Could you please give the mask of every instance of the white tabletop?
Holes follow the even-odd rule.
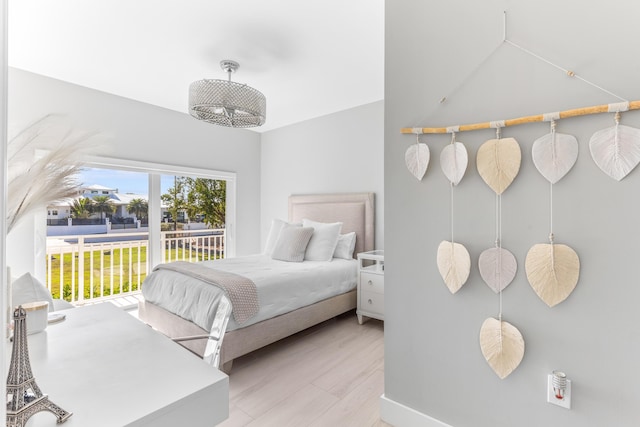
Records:
[[[36,383],[53,403],[74,414],[62,425],[66,427],[173,426],[213,426],[228,417],[228,377],[218,370],[204,363],[201,359],[110,303],[104,303],[64,311],[67,320],[48,326],[46,330],[28,337],[30,360]],[[30,427],[51,426],[56,425],[54,414],[42,412],[33,416],[26,424]]]

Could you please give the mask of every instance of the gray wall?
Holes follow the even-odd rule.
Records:
[[[518,177],[503,195],[503,245],[518,258],[517,279],[504,291],[504,319],[519,328],[526,342],[525,356],[519,368],[502,381],[493,373],[480,352],[478,336],[483,320],[498,313],[498,298],[482,281],[476,267],[480,252],[493,246],[495,231],[495,196],[478,175],[474,159],[479,145],[496,135],[491,129],[458,134],[470,153],[470,168],[455,192],[454,224],[457,240],[467,246],[472,258],[472,273],[466,285],[455,296],[449,293],[436,268],[437,244],[449,238],[449,186],[440,169],[439,152],[450,141],[447,135],[425,137],[433,155],[425,178],[419,183],[404,167],[404,152],[416,137],[399,133],[403,127],[452,125],[497,120],[619,101],[608,95],[503,42],[503,10],[508,10],[508,38],[593,82],[631,100],[640,99],[638,42],[640,5],[635,1],[599,2],[541,0],[536,2],[451,0],[446,2],[387,1],[386,6],[385,139],[386,292],[385,313],[385,396],[391,400],[456,427],[564,425],[573,426],[640,426],[639,326],[640,230],[640,168],[618,183],[601,172],[591,159],[587,143],[593,132],[613,125],[612,113],[558,121],[558,131],[575,135],[581,147],[578,162],[570,173],[553,188],[555,242],[571,245],[581,258],[580,282],[567,300],[551,309],[538,298],[524,276],[524,259],[531,245],[547,242],[549,231],[549,183],[537,173],[531,159],[531,142],[550,131],[548,124],[529,124],[503,130],[504,137],[516,137],[522,148],[522,165]],[[546,403],[546,376],[554,369],[564,370],[574,383],[571,411]],[[640,128],[640,112],[627,112],[621,123]]]
[[[374,192],[376,196],[376,248],[384,249],[383,139],[384,101],[380,101],[267,132],[262,134],[261,181],[262,242],[264,242],[273,218],[287,219],[287,197],[292,194],[350,192]]]
[[[153,106],[15,69],[10,69],[9,80],[9,124],[16,131],[49,113],[67,114],[79,129],[100,131],[109,137],[109,151],[105,154],[110,157],[169,165],[233,172],[237,173],[237,254],[242,255],[259,252],[260,238],[260,134],[246,130],[224,128],[195,120],[186,113],[181,113]]]

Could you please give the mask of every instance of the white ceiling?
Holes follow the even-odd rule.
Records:
[[[177,111],[187,113],[188,87],[192,81],[208,78],[226,79],[227,75],[218,66],[224,58],[239,61],[240,67],[231,79],[249,85],[261,91],[267,98],[267,119],[265,125],[254,130],[261,132],[383,99],[384,47],[384,0],[55,0],[9,0],[9,66]]]

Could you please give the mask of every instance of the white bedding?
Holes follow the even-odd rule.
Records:
[[[257,286],[260,309],[259,313],[241,326],[244,327],[349,291],[356,287],[358,264],[356,260],[335,259],[328,261],[285,262],[271,259],[269,256],[260,254],[220,260],[201,262],[205,266],[235,273],[251,279]],[[220,288],[171,271],[163,270],[154,272],[147,277],[142,286],[144,299],[197,324],[204,329],[209,331],[215,312],[215,296],[220,292]],[[227,330],[236,329],[240,326],[231,317]]]

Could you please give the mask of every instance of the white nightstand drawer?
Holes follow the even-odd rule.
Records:
[[[373,292],[381,294],[385,293],[384,292],[384,276],[382,275],[362,272],[360,276],[361,292]]]
[[[371,251],[358,253],[357,257],[359,261],[357,294],[358,296],[356,314],[360,325],[368,318],[374,318],[384,321],[384,250]]]
[[[372,292],[368,292],[363,290],[360,295],[360,307],[363,311],[375,313],[383,315],[384,311],[384,295],[379,293]]]

